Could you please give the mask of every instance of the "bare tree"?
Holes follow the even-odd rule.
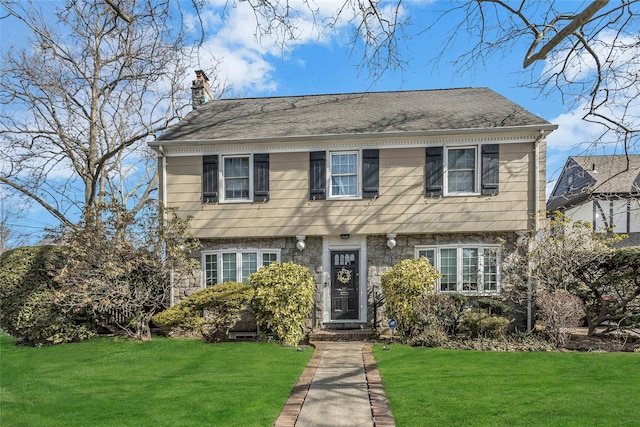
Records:
[[[345,22],[351,24],[353,31],[352,46],[361,52],[362,63],[374,78],[389,69],[400,68],[407,64],[402,52],[404,37],[429,36],[428,48],[434,52],[433,60],[435,65],[461,40],[471,47],[453,62],[460,71],[503,59],[505,53],[522,52],[523,71],[530,72],[529,86],[538,90],[540,94],[559,93],[568,108],[581,110],[584,120],[601,124],[604,132],[596,143],[617,143],[621,153],[639,150],[638,135],[640,131],[640,36],[640,2],[636,0],[594,0],[585,2],[480,0],[454,1],[437,12],[434,7],[419,9],[425,16],[423,28],[411,26],[411,18],[407,0],[344,0],[328,20],[318,1],[309,0],[248,0],[256,13],[258,34],[277,33],[284,42],[296,36],[296,24],[301,17],[311,15],[314,21],[325,30]],[[446,34],[438,34],[445,22],[448,27]],[[435,40],[444,40],[440,48],[435,47]]]
[[[187,70],[186,33],[182,27],[180,3],[148,0],[86,1],[68,0],[62,5],[48,2],[0,0],[8,15],[3,18],[20,24],[28,33],[28,45],[5,51],[2,60],[2,78],[0,88],[0,182],[42,206],[64,227],[71,228],[81,222],[88,224],[100,216],[100,210],[114,200],[121,206],[125,206],[133,213],[138,212],[157,185],[155,162],[145,144],[181,117],[189,104],[188,91],[183,85]]]

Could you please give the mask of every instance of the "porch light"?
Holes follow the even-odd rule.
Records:
[[[295,237],[297,238],[296,248],[301,251],[303,251],[304,250],[306,246],[305,242],[306,236],[304,235],[299,235]]]
[[[396,246],[397,242],[396,241],[396,236],[398,236],[394,233],[390,233],[386,235],[387,239],[388,239],[386,243],[388,248],[391,249],[392,249]]]

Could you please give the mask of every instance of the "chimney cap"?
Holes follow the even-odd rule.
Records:
[[[197,77],[203,77],[205,81],[207,81],[208,83],[209,80],[207,76],[204,72],[203,70],[196,70],[195,72]]]

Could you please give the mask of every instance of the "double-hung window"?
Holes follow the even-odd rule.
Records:
[[[431,264],[442,274],[437,283],[437,291],[443,293],[452,292],[471,295],[484,295],[499,292],[498,246],[463,245],[459,246],[416,247],[416,257],[426,256]]]
[[[358,154],[355,152],[341,152],[333,153],[330,153],[330,197],[357,197],[359,193],[358,183],[359,169]]]
[[[486,195],[495,195],[499,193],[499,144],[484,144],[477,146],[439,146],[426,148],[425,173],[425,197],[431,197],[473,195],[481,194]]]
[[[280,250],[256,250],[246,249],[248,250],[234,251],[230,250],[210,251],[203,253],[202,263],[205,282],[206,287],[221,283],[232,281],[247,283],[249,275],[256,271],[263,266],[266,266],[274,262],[278,262],[280,258]]]
[[[269,153],[257,153],[255,154],[218,155],[203,156],[202,197],[203,203],[233,202],[265,202],[269,200]]]
[[[224,200],[229,201],[249,201],[252,188],[251,177],[252,179],[250,156],[246,156],[223,156],[223,167],[222,174],[223,176]]]
[[[309,185],[309,200],[342,199],[369,199],[378,197],[379,191],[379,149],[364,149],[360,151],[320,151],[310,152]]]
[[[476,183],[477,179],[476,176],[477,172],[476,163],[476,147],[471,148],[451,148],[447,150],[447,171],[445,177],[447,184],[447,194],[468,194],[477,192]]]

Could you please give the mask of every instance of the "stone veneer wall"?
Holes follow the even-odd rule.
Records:
[[[241,240],[235,239],[201,240],[202,248],[192,256],[200,266],[201,258],[201,251],[220,250],[265,249],[281,249],[280,262],[292,262],[309,268],[315,276],[318,285],[315,297],[315,308],[308,322],[308,327],[319,327],[322,319],[322,237],[307,237],[305,241],[306,248],[302,251],[296,248],[297,241],[295,237],[281,237],[277,238]],[[174,276],[172,305],[176,304],[183,299],[204,288],[203,283],[203,275],[201,267],[190,276],[178,278]]]
[[[367,237],[367,273],[368,321],[377,331],[386,329],[387,319],[384,318],[383,310],[379,303],[381,297],[380,276],[394,265],[404,259],[413,258],[415,254],[415,246],[433,246],[449,244],[498,244],[500,239],[513,243],[516,237],[515,232],[505,234],[490,234],[484,235],[474,234],[424,235],[398,235],[396,238],[397,246],[390,250],[386,244],[387,239],[385,235],[372,235]],[[308,321],[308,326],[312,328],[322,328],[323,303],[322,298],[323,287],[322,276],[322,237],[308,236],[305,241],[306,248],[300,252],[296,247],[297,240],[293,237],[241,240],[231,239],[202,241],[202,250],[275,249],[281,249],[281,262],[291,262],[308,267],[315,276],[317,285],[315,297],[315,307],[311,317]],[[186,277],[174,278],[173,295],[173,305],[202,288],[203,275],[201,269]],[[192,256],[200,263],[200,251]]]
[[[396,247],[389,249],[386,244],[387,240],[386,235],[372,235],[367,237],[367,268],[368,320],[377,331],[388,331],[387,320],[384,316],[383,308],[379,305],[382,297],[381,285],[381,276],[395,264],[405,259],[415,258],[415,246],[434,246],[452,244],[460,245],[465,244],[499,244],[501,239],[514,244],[516,236],[515,233],[479,235],[481,234],[405,235],[397,235],[396,240]]]

